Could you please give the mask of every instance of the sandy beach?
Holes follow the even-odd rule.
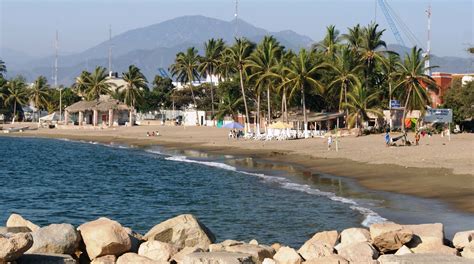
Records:
[[[312,172],[322,172],[356,179],[358,183],[367,188],[442,200],[463,211],[474,213],[474,154],[474,134],[459,134],[451,136],[451,141],[439,135],[422,138],[419,146],[403,147],[385,147],[382,134],[359,137],[351,136],[339,138],[339,151],[335,152],[335,146],[331,151],[327,150],[326,140],[322,138],[315,138],[285,141],[264,141],[228,139],[228,130],[210,127],[137,126],[132,128],[126,127],[107,129],[48,129],[28,130],[22,133],[13,133],[8,135],[19,136],[61,138],[107,142],[119,142],[137,146],[158,145],[171,148],[200,150],[212,153],[249,156],[273,161],[297,164]],[[160,131],[160,136],[147,138],[147,131]],[[17,124],[18,127],[34,124]],[[413,141],[413,135],[409,135],[409,139]]]

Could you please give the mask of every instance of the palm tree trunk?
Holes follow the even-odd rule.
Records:
[[[190,87],[193,101],[195,107],[196,117],[196,125],[199,125],[199,117],[198,112],[197,105],[193,90],[192,82],[189,82]]]
[[[208,76],[210,76],[210,80],[211,84],[210,88],[211,92],[211,110],[212,114],[213,126],[215,126],[215,120],[214,116],[215,112],[214,105],[214,101],[213,84],[212,75],[209,74],[209,72],[208,72]]]
[[[15,99],[14,104],[13,120],[12,118],[13,121],[12,124],[14,124],[16,116],[16,109],[17,103]]]
[[[267,125],[270,125],[271,121],[271,109],[270,92],[270,85],[268,85],[267,88],[267,110],[268,112]]]
[[[392,129],[392,125],[393,123],[392,118],[392,114],[391,110],[392,110],[391,104],[392,92],[392,88],[391,77],[389,80],[389,130],[391,133]]]
[[[244,87],[243,80],[242,68],[241,70],[239,67],[240,82],[241,90],[244,103],[246,117],[245,115],[245,132],[246,134],[249,130],[249,126],[250,126],[248,117],[249,117],[247,104]]]
[[[256,129],[257,131],[257,135],[260,135],[260,93],[258,93],[257,98],[257,117],[258,117]]]
[[[410,97],[412,89],[410,88],[408,92],[408,93],[405,104],[402,117],[402,131],[403,133],[407,132],[405,130],[405,122],[407,111],[407,107]]]
[[[347,127],[348,114],[347,103],[347,84],[344,84],[344,91],[345,105],[344,109],[345,113],[345,127]]]
[[[284,115],[284,122],[288,122],[288,118],[287,105],[286,92],[286,88],[284,89],[283,100],[284,104],[283,107],[284,107],[283,111]]]
[[[303,114],[304,120],[304,135],[306,139],[308,137],[307,122],[306,108],[305,103],[305,99],[304,86],[301,87],[302,97]]]

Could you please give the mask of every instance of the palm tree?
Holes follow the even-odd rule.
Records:
[[[359,24],[351,28],[348,28],[348,32],[347,34],[343,34],[342,38],[346,41],[348,45],[354,52],[358,51],[361,46],[362,41],[363,31]]]
[[[141,101],[143,98],[143,91],[148,89],[147,80],[145,76],[141,72],[139,68],[134,65],[130,65],[128,71],[129,72],[122,73],[123,79],[127,84],[125,87],[119,87],[123,89],[122,95],[124,99],[125,104],[129,105],[131,108],[129,119],[130,126],[133,126],[133,121],[132,116],[135,110],[136,104],[137,106],[137,101]]]
[[[87,100],[99,100],[100,95],[107,94],[111,94],[111,87],[115,85],[107,81],[108,76],[104,67],[98,66],[88,77],[86,73],[87,78],[85,79],[86,88],[85,92]]]
[[[320,94],[322,94],[324,89],[322,83],[317,79],[317,75],[320,70],[324,68],[324,65],[316,62],[315,58],[309,53],[305,49],[301,49],[298,55],[292,59],[290,67],[286,68],[287,78],[289,79],[284,83],[290,85],[291,89],[290,93],[290,97],[296,92],[301,92],[303,113],[304,119],[304,129],[305,137],[308,137],[307,122],[306,108],[305,95],[305,89],[311,88],[315,89]]]
[[[245,38],[236,38],[233,46],[227,49],[228,55],[232,63],[239,73],[240,83],[242,95],[243,100],[245,109],[245,127],[246,125],[245,132],[247,133],[250,128],[249,115],[246,97],[245,92],[243,76],[243,72],[247,62],[248,58],[252,52],[255,46],[256,45]]]
[[[75,82],[72,87],[76,94],[82,97],[85,95],[86,91],[88,88],[88,83],[91,73],[87,71],[82,71],[80,75],[77,78],[76,76]]]
[[[271,97],[270,92],[273,85],[273,81],[278,77],[277,73],[279,64],[278,64],[283,50],[278,41],[272,36],[265,36],[261,43],[257,47],[255,51],[249,57],[247,66],[251,71],[252,73],[248,79],[255,79],[255,85],[258,86],[261,84],[266,87],[267,93],[267,104],[268,124],[270,124],[272,118],[271,111]]]
[[[189,83],[189,87],[191,91],[193,101],[196,111],[196,124],[199,125],[199,119],[196,99],[194,94],[192,82],[199,79],[199,74],[198,70],[200,57],[197,53],[199,52],[193,47],[187,49],[186,53],[181,52],[177,54],[175,59],[175,63],[171,65],[170,69],[172,76],[176,76],[179,81],[185,83]]]
[[[322,51],[331,61],[333,59],[338,49],[341,38],[339,35],[339,30],[335,29],[335,25],[329,25],[326,29],[326,34],[324,39],[320,42],[314,45],[313,48],[314,50],[318,50]]]
[[[388,83],[388,97],[389,109],[391,112],[391,102],[393,95],[392,96],[393,89],[393,85],[396,80],[397,74],[398,74],[400,59],[399,55],[395,53],[389,53],[387,57],[385,59],[384,63],[382,63],[382,72],[384,76],[386,83]],[[392,116],[390,112],[389,130],[390,129],[391,130],[393,125],[392,124]]]
[[[386,44],[381,38],[385,30],[377,31],[378,24],[372,23],[363,29],[362,39],[360,44],[359,51],[361,59],[365,64],[365,79],[367,89],[370,90],[371,80],[369,79],[373,76],[373,72],[377,63],[384,61],[384,55],[387,51],[381,50],[382,47],[386,49]]]
[[[435,82],[430,76],[425,74],[425,71],[435,67],[433,66],[429,67],[425,67],[424,64],[428,57],[422,57],[422,49],[415,46],[412,49],[410,54],[406,54],[403,63],[398,63],[400,69],[397,75],[401,80],[395,88],[396,89],[401,88],[403,89],[401,97],[404,102],[404,107],[402,123],[402,131],[405,132],[405,120],[407,112],[415,109],[424,110],[426,106],[431,102],[428,94],[427,89],[437,89],[437,86]]]
[[[329,87],[340,87],[339,96],[339,111],[341,111],[343,97],[345,102],[347,105],[347,94],[349,89],[353,86],[360,83],[360,81],[358,77],[358,73],[362,66],[362,65],[357,63],[356,56],[357,55],[348,48],[349,47],[344,47],[336,56],[334,63],[330,64],[329,65],[334,75],[334,79],[329,85]]]
[[[48,85],[46,77],[42,76],[39,76],[34,82],[33,86],[29,89],[28,93],[29,101],[33,102],[38,112],[39,112],[43,109],[46,109],[48,99],[49,95],[49,85]]]
[[[383,116],[382,112],[378,107],[374,107],[378,101],[378,92],[370,93],[359,83],[353,89],[348,95],[348,102],[344,102],[344,106],[349,110],[348,121],[350,127],[354,126],[360,128],[361,132],[363,127],[363,122],[369,120],[368,113],[378,116]]]
[[[4,102],[5,106],[12,106],[13,104],[13,114],[12,123],[14,123],[16,116],[17,105],[22,105],[27,103],[27,99],[28,95],[26,88],[25,80],[21,77],[17,77],[7,82],[6,86],[7,90],[5,94],[4,95]]]
[[[282,84],[277,87],[278,91],[281,95],[282,101],[281,106],[281,110],[283,117],[283,121],[288,123],[288,88],[289,88],[287,83],[286,82],[288,79],[285,73],[285,68],[291,66],[291,62],[296,55],[295,55],[293,51],[289,50],[290,51],[284,52],[278,65],[277,73],[276,73],[280,79],[280,83]]]
[[[4,75],[7,71],[7,69],[4,61],[0,59],[0,78],[4,78]]]
[[[225,49],[225,43],[222,38],[218,39],[211,38],[204,44],[205,54],[201,59],[199,67],[200,74],[205,77],[209,76],[211,85],[210,84],[211,98],[211,105],[212,119],[214,120],[215,111],[214,110],[214,91],[213,87],[214,85],[212,80],[213,76],[217,74],[217,69],[219,65],[222,54]]]

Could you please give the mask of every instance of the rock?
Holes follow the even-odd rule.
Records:
[[[258,264],[262,263],[265,258],[271,258],[275,255],[275,250],[272,248],[267,246],[259,245],[244,244],[240,244],[238,245],[226,246],[224,250],[228,252],[243,253],[251,255],[252,257],[253,262]]]
[[[31,231],[35,231],[39,229],[40,227],[37,225],[23,218],[21,215],[13,213],[13,214],[10,215],[6,223],[6,227],[28,227]]]
[[[253,264],[252,257],[248,254],[241,253],[223,252],[196,252],[198,253],[193,253],[186,255],[182,263],[185,264]]]
[[[462,249],[466,246],[473,240],[474,240],[474,230],[470,230],[470,231],[457,232],[454,236],[453,241],[453,245],[458,249]]]
[[[443,224],[439,223],[434,223],[432,224],[406,225],[402,226],[413,232],[413,236],[411,241],[406,245],[410,248],[416,247],[419,244],[423,242],[428,242],[443,245],[444,237],[444,233]]]
[[[153,260],[143,256],[141,256],[135,253],[125,253],[118,258],[116,264],[165,264],[162,262]]]
[[[372,240],[372,244],[381,252],[385,253],[386,252],[397,250],[407,243],[412,239],[413,233],[410,229],[405,228],[401,225],[391,222],[384,222],[382,223],[375,223],[370,226],[370,235]]]
[[[208,247],[209,252],[214,252],[225,251],[225,247],[222,244],[218,243],[219,244],[210,244]]]
[[[13,261],[17,259],[33,245],[33,238],[30,233],[19,233],[5,236],[0,234],[0,263],[5,262]]]
[[[230,246],[239,245],[246,244],[242,241],[238,241],[234,240],[227,239],[229,240],[226,240],[220,243],[222,246],[226,247]]]
[[[263,264],[276,264],[276,263],[273,259],[269,258],[265,258],[262,263]]]
[[[97,258],[93,260],[92,260],[91,264],[115,264],[117,259],[118,258],[114,255],[106,255]]]
[[[466,258],[474,259],[474,241],[471,241],[468,245],[464,247],[463,251],[461,252],[461,256],[465,257]]]
[[[91,259],[106,255],[119,255],[130,250],[131,248],[131,241],[127,232],[118,222],[102,217],[99,219],[89,222],[83,224],[78,228],[82,236],[88,254]]]
[[[44,253],[36,253],[34,254],[25,254],[17,260],[17,264],[76,264],[78,263],[72,256],[64,254]]]
[[[130,253],[131,252],[138,253],[139,246],[144,242],[143,236],[140,234],[127,227],[124,227],[125,231],[128,233],[131,243]]]
[[[424,242],[411,249],[414,253],[430,253],[439,254],[454,255],[458,255],[458,253],[456,249],[434,242],[436,241],[433,241],[429,242]]]
[[[317,258],[315,258],[305,262],[302,263],[304,264],[349,264],[349,261],[342,257],[337,255],[331,255],[329,256],[325,256]]]
[[[280,248],[273,257],[274,260],[279,264],[299,264],[303,261],[302,260],[299,254],[293,248],[287,247],[286,246]]]
[[[139,255],[144,256],[150,259],[162,262],[168,262],[172,256],[178,253],[178,248],[171,244],[159,241],[157,241],[151,240],[153,241],[148,241],[141,244],[139,248],[138,253]]]
[[[413,253],[407,246],[403,245],[400,249],[399,248],[395,254],[396,255],[400,255],[413,254]]]
[[[25,226],[20,226],[22,227],[0,227],[0,235],[5,235],[9,233],[12,234],[21,233],[25,233],[32,232],[30,231],[32,230]]]
[[[353,243],[345,245],[338,250],[338,255],[339,255],[352,263],[354,262],[358,262],[362,263],[366,262],[370,262],[378,257],[378,253],[372,245],[367,242],[360,242],[356,243]]]
[[[279,243],[275,243],[270,246],[276,251],[277,251],[283,246]]]
[[[321,241],[315,240],[312,238],[304,243],[302,247],[298,250],[298,253],[307,261],[316,258],[333,255],[334,251],[334,248],[328,244],[325,243]]]
[[[249,244],[252,245],[259,245],[258,241],[255,239],[251,239],[253,240],[249,241]]]
[[[346,245],[348,245],[361,242],[369,242],[370,240],[370,234],[368,230],[363,228],[348,228],[350,229],[346,229],[341,232],[341,244]]]
[[[174,255],[172,256],[171,260],[174,261],[179,264],[183,262],[185,256],[192,253],[199,252],[203,252],[203,249],[202,249],[198,247],[186,247],[184,248]]]
[[[335,230],[331,230],[333,231],[325,231],[316,233],[310,240],[314,240],[323,242],[330,246],[330,247],[334,247],[337,243],[339,239],[339,235],[337,231]]]
[[[379,264],[444,264],[448,263],[453,264],[473,264],[472,260],[471,260],[456,256],[437,254],[409,254],[405,255],[383,255],[378,258]]]
[[[33,237],[33,246],[26,253],[49,253],[64,254],[73,255],[76,250],[79,246],[79,243],[81,239],[80,235],[72,225],[68,224],[53,224],[41,228],[31,233]]]
[[[198,246],[202,248],[206,248],[215,241],[215,237],[209,229],[199,222],[197,218],[189,214],[185,214],[165,221],[153,227],[144,237],[145,240],[156,240],[173,244],[180,248]]]

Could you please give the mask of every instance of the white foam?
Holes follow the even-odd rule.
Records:
[[[329,200],[351,205],[350,208],[364,215],[364,219],[361,225],[368,227],[374,223],[383,222],[387,220],[369,208],[362,207],[354,200],[336,195],[335,193],[323,191],[312,187],[306,184],[302,184],[291,182],[287,178],[267,175],[264,174],[239,171],[234,167],[223,163],[217,162],[202,161],[189,159],[185,156],[173,156],[165,158],[167,160],[181,162],[195,163],[218,168],[226,170],[238,172],[244,174],[258,177],[267,182],[271,182],[280,184],[282,188],[303,192],[308,194],[327,197]],[[148,152],[162,154],[160,151],[147,150]]]

